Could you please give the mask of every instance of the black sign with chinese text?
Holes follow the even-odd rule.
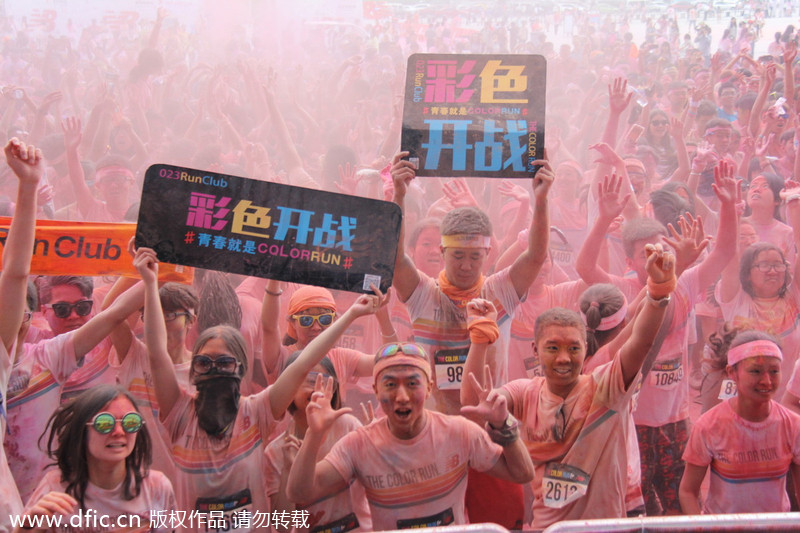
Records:
[[[537,171],[533,161],[542,158],[544,144],[546,61],[541,55],[483,55],[413,54],[408,60],[401,147],[410,153],[409,159],[417,163],[419,176],[457,177],[462,176],[516,178],[529,178]]]
[[[136,233],[136,245],[154,248],[160,261],[171,263],[356,292],[368,292],[372,282],[385,292],[391,286],[402,213],[397,205],[389,202],[255,180],[181,167],[160,164],[149,167],[146,172]]]

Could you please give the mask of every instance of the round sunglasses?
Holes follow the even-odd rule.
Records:
[[[126,414],[120,419],[115,418],[111,413],[105,412],[101,412],[96,415],[92,421],[85,425],[95,428],[93,429],[101,434],[108,434],[112,432],[116,426],[117,421],[121,423],[122,430],[126,433],[130,434],[140,431],[144,423],[142,416],[137,412],[131,412]]]

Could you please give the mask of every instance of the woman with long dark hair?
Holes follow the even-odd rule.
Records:
[[[164,517],[176,508],[172,485],[163,473],[149,470],[151,459],[151,440],[133,396],[122,388],[108,385],[101,385],[86,391],[62,406],[51,416],[48,425],[47,452],[57,467],[46,474],[33,493],[23,516],[22,529],[57,530],[47,526],[46,517],[61,514],[65,524],[82,531],[97,531],[116,528],[108,526],[143,528],[149,530],[159,530],[155,512]],[[90,510],[92,515],[106,518],[106,523],[98,524],[89,522]],[[80,525],[72,523],[77,514],[83,515]],[[167,531],[172,529],[163,524],[162,530]]]

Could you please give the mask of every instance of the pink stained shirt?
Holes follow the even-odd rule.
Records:
[[[418,436],[407,440],[397,439],[389,430],[386,418],[382,418],[347,435],[337,443],[325,458],[347,482],[357,478],[365,488],[375,530],[399,529],[422,525],[430,526],[466,523],[464,504],[468,466],[482,472],[491,469],[502,454],[502,448],[490,440],[487,433],[476,424],[460,416],[451,416],[426,410],[427,422]]]
[[[534,495],[533,510],[533,527],[542,529],[561,520],[626,517],[626,495],[628,491],[627,466],[627,451],[628,433],[633,430],[626,422],[631,406],[629,391],[625,389],[619,359],[616,355],[612,362],[595,369],[591,375],[583,375],[565,400],[549,391],[544,377],[516,380],[502,387],[512,397],[512,414],[522,422],[522,436],[537,471],[532,486]],[[596,464],[589,483],[587,493],[582,497],[562,508],[545,507],[543,484],[547,464],[569,461],[571,456],[582,455]],[[590,433],[578,442],[578,437],[584,425],[605,418],[600,424],[612,424],[594,435]],[[563,438],[557,441],[554,427],[558,420],[558,412],[564,413]]]
[[[364,488],[358,481],[354,481],[350,486],[335,494],[327,497],[303,509],[309,511],[308,525],[313,529],[330,527],[331,523],[341,520],[352,513],[358,518],[358,528],[351,531],[369,531],[373,528]],[[271,497],[279,491],[280,487],[281,473],[289,467],[285,462],[282,448],[285,435],[281,435],[268,445],[265,451],[264,470],[264,484],[267,495]],[[356,417],[346,414],[336,419],[333,426],[328,432],[318,454],[323,457],[329,452],[333,445],[349,433],[362,426]]]
[[[64,518],[64,524],[59,528],[55,528],[47,531],[86,533],[97,533],[130,527],[134,531],[150,531],[156,533],[168,533],[173,531],[169,517],[176,509],[176,503],[172,485],[164,474],[156,470],[150,470],[148,476],[143,479],[139,495],[130,500],[124,500],[122,483],[113,489],[103,489],[89,482],[84,498],[86,508],[94,512],[90,515],[84,514],[83,527],[75,527],[71,525],[72,521],[78,522],[77,514]],[[66,492],[66,483],[61,482],[61,471],[52,469],[43,478],[27,503],[27,507],[31,507],[42,497],[52,491]],[[118,527],[102,527],[101,517],[108,523]],[[86,522],[95,519],[99,520],[97,524]]]
[[[786,476],[791,464],[800,464],[800,417],[775,401],[770,401],[770,412],[766,421],[752,422],[744,419],[735,412],[730,399],[717,405],[702,415],[692,429],[683,458],[688,464],[711,467],[710,484],[706,499],[703,503],[703,512],[709,514],[778,512],[789,512],[790,504],[786,489]]]

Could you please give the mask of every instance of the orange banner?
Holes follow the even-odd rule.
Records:
[[[135,233],[136,224],[120,224],[66,221],[37,220],[36,225],[34,252],[31,264],[31,273],[43,275],[75,275],[88,276],[119,275],[129,277],[139,277],[132,263],[132,258],[127,252],[128,243]],[[191,283],[193,278],[193,267],[160,263],[159,268],[159,280]],[[0,249],[4,248],[11,218],[7,217],[0,217]]]

